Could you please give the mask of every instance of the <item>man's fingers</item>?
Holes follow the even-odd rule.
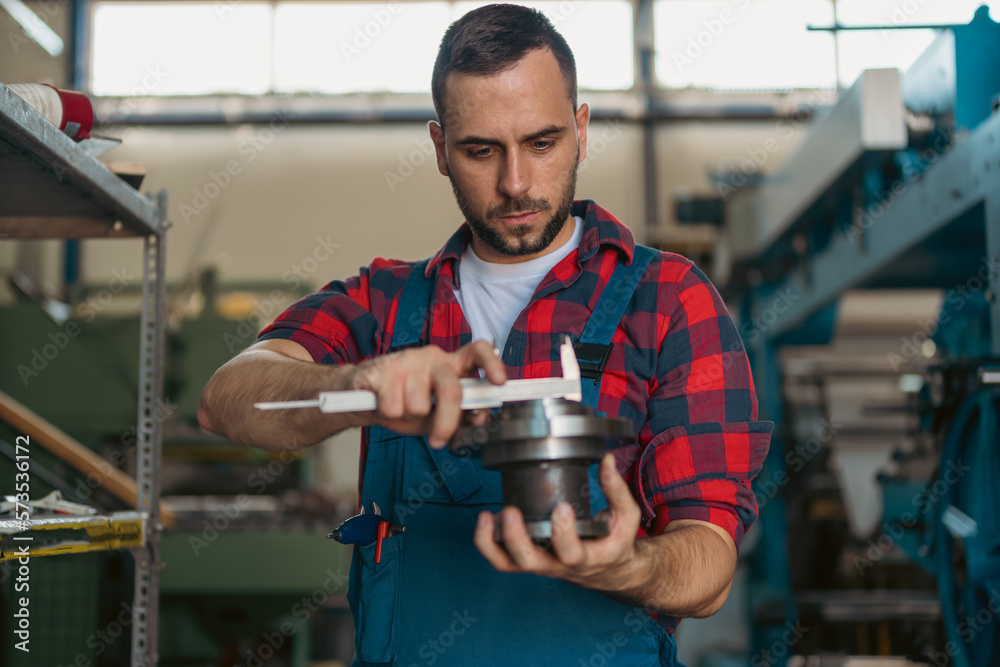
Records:
[[[489,511],[482,511],[479,516],[473,539],[475,545],[480,552],[495,569],[502,572],[514,572],[518,569],[505,550],[494,539],[496,522],[494,517]]]
[[[421,373],[410,373],[405,379],[405,398],[406,402],[405,411],[407,416],[425,417],[430,414],[432,406],[430,383],[430,377]]]
[[[513,562],[519,570],[541,574],[546,574],[555,564],[554,559],[536,546],[528,533],[521,511],[515,507],[509,505],[501,511],[498,518],[502,523],[502,533],[504,547]]]
[[[377,376],[372,375],[368,380],[371,390],[375,392],[377,397],[377,412],[387,419],[403,419],[406,415],[406,386],[402,379],[398,381],[387,380],[385,373]]]
[[[360,365],[352,380],[351,388],[372,390],[376,395],[378,403],[377,416],[390,427],[417,428],[428,435],[430,444],[437,448],[444,447],[457,429],[461,421],[461,385],[458,378],[469,376],[481,368],[492,383],[501,384],[506,381],[506,371],[503,363],[498,357],[491,343],[479,339],[453,353],[446,353],[438,347],[432,346],[391,354]],[[488,419],[488,412],[470,417],[473,425],[483,425]],[[427,428],[392,423],[404,421],[410,422],[423,421]]]
[[[432,389],[437,401],[432,416],[432,421],[429,436],[429,443],[432,447],[439,448],[444,447],[454,434],[458,427],[461,417],[461,403],[462,389],[458,378],[447,366],[435,366],[432,372]]]
[[[506,369],[504,364],[497,355],[494,346],[489,342],[482,340],[477,340],[463,347],[457,354],[460,367],[458,371],[460,375],[465,376],[480,369],[484,370],[486,378],[495,385],[503,384],[507,379]]]
[[[573,567],[581,565],[585,561],[586,552],[583,544],[576,530],[576,514],[568,503],[562,502],[557,505],[551,516],[552,528],[551,544],[554,552],[559,561],[566,566]]]
[[[641,517],[641,512],[626,483],[616,468],[614,454],[606,453],[602,459],[600,467],[600,483],[608,503],[608,508],[613,516],[624,518],[624,525],[634,534],[638,527]],[[612,522],[612,530],[618,523]]]

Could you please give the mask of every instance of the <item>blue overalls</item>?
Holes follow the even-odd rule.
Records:
[[[380,563],[374,563],[376,545],[356,546],[350,573],[348,598],[356,625],[355,667],[379,665],[458,667],[483,666],[647,667],[676,665],[675,639],[640,609],[614,600],[600,593],[547,577],[496,572],[474,546],[472,539],[478,513],[485,509],[495,513],[503,507],[500,473],[482,468],[481,459],[452,455],[448,449],[432,450],[424,437],[404,436],[374,425],[369,428],[361,501],[366,508],[377,502],[387,521],[406,527],[406,532],[383,540]],[[578,342],[577,349],[584,372],[584,402],[596,408],[604,354],[640,278],[657,251],[638,245],[631,265],[619,264]],[[424,277],[425,260],[416,264],[401,295],[392,347],[397,348],[424,344],[420,337],[434,282]],[[591,470],[593,512],[607,506],[596,482],[596,465]]]

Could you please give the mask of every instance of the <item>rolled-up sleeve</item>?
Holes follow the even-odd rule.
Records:
[[[743,535],[757,517],[758,508],[750,483],[760,470],[768,450],[773,423],[757,420],[757,403],[747,355],[737,329],[717,291],[701,271],[692,266],[670,290],[664,290],[661,314],[663,326],[657,360],[656,378],[648,404],[648,419],[642,434],[649,440],[634,469],[646,520],[652,534],[660,534],[671,520],[694,519],[710,522],[727,530],[739,548]]]
[[[380,327],[376,318],[371,312],[367,268],[362,266],[360,274],[345,281],[333,281],[322,289],[299,300],[282,313],[258,335],[258,340],[279,339],[291,340],[305,348],[317,363],[333,364],[358,363],[375,355],[380,343]]]

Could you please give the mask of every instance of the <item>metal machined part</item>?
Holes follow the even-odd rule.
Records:
[[[537,542],[545,543],[552,535],[551,514],[558,503],[567,502],[575,510],[577,534],[583,537],[599,537],[607,534],[607,524],[601,519],[591,516],[590,490],[588,468],[599,461],[609,446],[628,442],[635,437],[635,426],[627,419],[602,417],[586,405],[565,399],[547,398],[505,404],[496,428],[481,428],[459,433],[452,443],[452,451],[457,454],[475,453],[482,456],[484,468],[500,470],[502,477],[504,505],[513,505],[521,509],[530,535]],[[497,541],[503,541],[498,526]]]

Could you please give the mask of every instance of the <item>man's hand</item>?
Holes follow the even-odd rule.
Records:
[[[506,370],[491,344],[477,340],[452,353],[430,346],[383,356],[358,365],[329,365],[314,363],[311,354],[302,346],[289,340],[273,339],[258,342],[235,357],[217,371],[203,391],[198,410],[199,423],[208,431],[224,434],[235,442],[279,450],[311,446],[347,428],[378,424],[407,434],[430,434],[433,446],[443,447],[457,429],[462,416],[460,379],[482,368],[490,382],[502,385],[506,380]],[[377,395],[378,409],[370,412],[329,414],[314,410],[261,411],[253,407],[255,402],[315,399],[320,392],[350,389],[369,389]],[[471,417],[475,426],[486,422],[488,412]]]
[[[607,453],[601,461],[600,483],[608,502],[607,518],[610,534],[601,538],[583,540],[575,534],[575,514],[567,503],[555,507],[552,517],[553,531],[551,552],[538,548],[529,537],[521,512],[516,507],[506,507],[495,517],[489,512],[481,512],[474,536],[474,543],[486,559],[500,572],[528,573],[562,579],[603,592],[628,603],[674,615],[704,617],[718,610],[727,597],[736,562],[735,544],[724,529],[702,521],[680,520],[671,523],[661,536],[637,539],[641,511],[625,482],[616,470],[613,455]],[[496,520],[502,521],[504,547],[493,541]]]
[[[377,398],[377,410],[366,414],[372,422],[399,433],[428,435],[431,446],[438,448],[444,447],[457,430],[462,418],[461,402],[462,394],[460,379],[472,375],[480,369],[484,370],[486,378],[498,386],[506,381],[506,368],[489,342],[479,340],[464,346],[451,354],[435,346],[409,349],[374,359],[356,366],[348,380],[348,389],[362,389],[374,392]],[[471,417],[475,425],[481,425],[489,416],[484,412]]]
[[[473,540],[479,550],[496,569],[505,572],[527,572],[570,581],[586,587],[602,590],[618,590],[628,582],[622,581],[635,561],[635,544],[641,513],[627,486],[615,468],[613,455],[607,453],[601,462],[601,485],[608,501],[607,520],[610,534],[601,538],[584,540],[577,535],[575,527],[576,515],[568,503],[559,503],[552,515],[552,553],[541,549],[531,541],[519,508],[507,506],[495,517],[489,512],[481,512]],[[504,547],[493,540],[496,520],[502,521]]]

